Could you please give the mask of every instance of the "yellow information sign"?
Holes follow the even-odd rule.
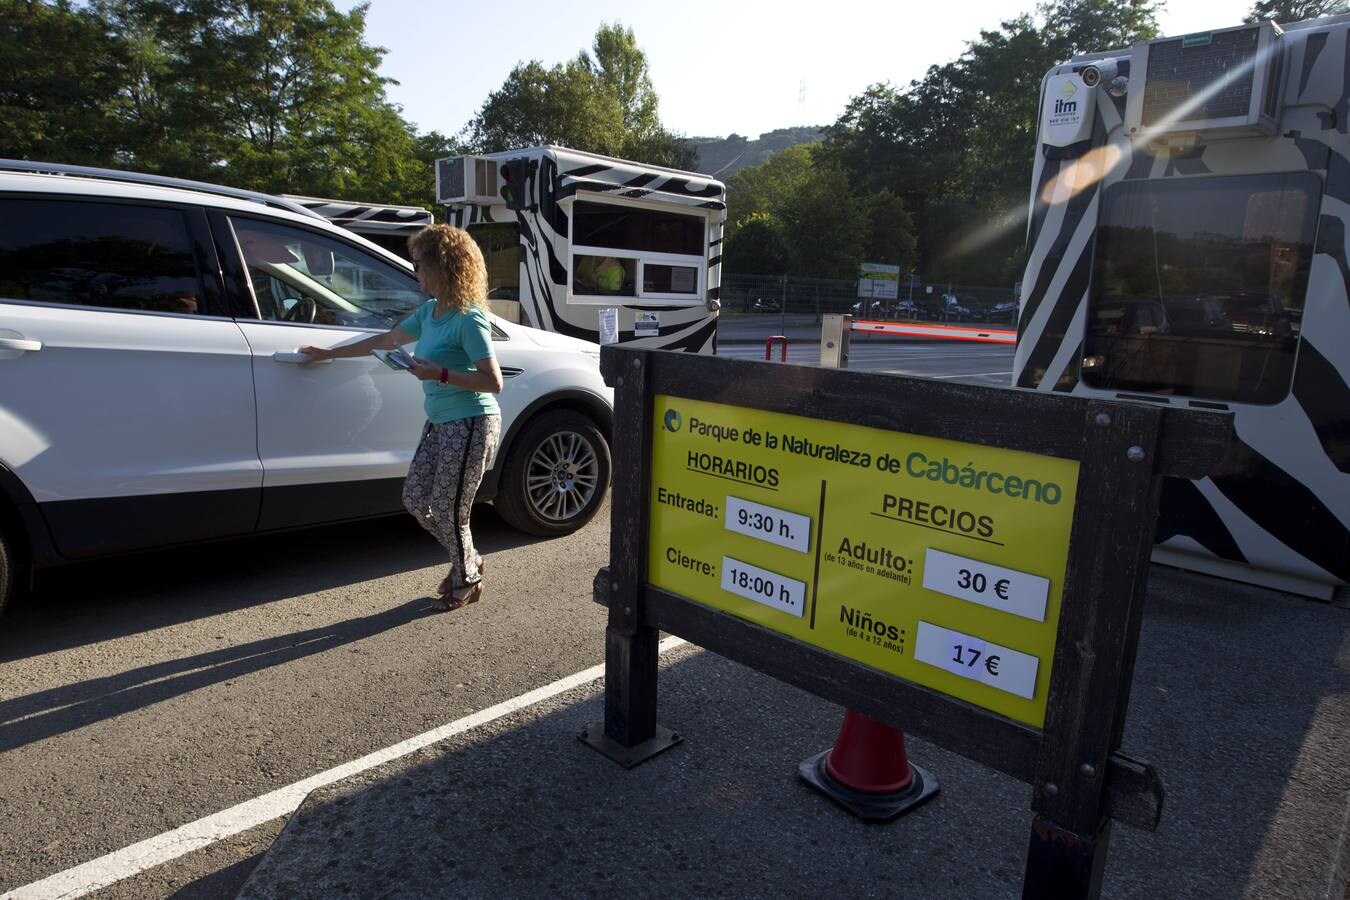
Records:
[[[1027,724],[1042,727],[1059,615],[1078,472],[1077,461],[694,400],[656,396],[652,455],[648,581],[653,585]]]

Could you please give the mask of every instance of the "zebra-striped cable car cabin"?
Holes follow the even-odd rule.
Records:
[[[391,252],[408,259],[407,239],[419,230],[433,222],[432,212],[422,207],[343,201],[294,195],[285,195],[290,199],[323,216],[335,224],[355,233]]]
[[[1043,79],[1014,380],[1020,387],[1234,412],[1235,442],[1221,467],[1204,480],[1169,480],[1162,492],[1156,561],[1327,599],[1350,578],[1350,267],[1346,258],[1350,208],[1350,16],[1280,26],[1268,22],[1140,43],[1130,49],[1085,56],[1051,70]]]
[[[447,208],[447,222],[466,228],[477,239],[487,261],[494,308],[503,300],[517,302],[520,322],[599,343],[601,310],[617,309],[617,340],[638,346],[709,354],[715,352],[719,300],[722,233],[726,214],[724,185],[708,176],[610,158],[550,145],[494,154],[450,157],[436,161],[436,197]]]

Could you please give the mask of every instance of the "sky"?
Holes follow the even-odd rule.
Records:
[[[436,130],[450,136],[458,134],[517,63],[535,58],[550,67],[588,50],[599,24],[618,21],[631,28],[646,55],[665,127],[686,137],[724,137],[734,132],[751,139],[777,128],[833,124],[851,98],[879,81],[901,86],[921,77],[929,66],[955,60],[980,32],[1035,6],[1035,1],[968,0],[958,6],[858,0],[831,0],[823,7],[799,6],[797,14],[784,14],[789,4],[742,0],[683,0],[656,4],[645,0],[497,0],[469,3],[453,0],[370,0],[366,42],[388,49],[379,72],[400,83],[386,86],[387,96],[421,132]],[[1163,35],[1177,35],[1240,24],[1252,0],[1172,0],[1158,18]]]

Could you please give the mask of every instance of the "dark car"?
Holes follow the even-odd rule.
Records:
[[[955,294],[945,294],[942,298],[942,305],[940,311],[940,315],[943,320],[950,320],[959,321],[973,318],[973,313],[970,307],[962,303]]]
[[[1019,315],[1019,305],[1017,300],[1005,300],[993,304],[988,311],[988,319],[991,321],[1016,323]]]
[[[781,311],[781,306],[778,300],[771,298],[757,298],[754,302],[751,308],[753,312],[759,312],[776,313]]]

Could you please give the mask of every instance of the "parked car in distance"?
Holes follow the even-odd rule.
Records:
[[[868,304],[866,313],[863,312],[865,300],[859,300],[850,307],[850,312],[854,317],[885,319],[914,318],[920,314],[920,308],[909,300],[899,300],[889,303],[879,300],[873,300]]]
[[[878,300],[867,301],[860,299],[850,307],[850,312],[853,316],[863,318],[885,318],[888,312],[882,301]]]
[[[972,309],[960,301],[956,294],[948,294],[942,295],[942,305],[940,311],[940,315],[943,320],[953,320],[957,321],[973,319],[974,315]]]
[[[1019,313],[1019,302],[1014,299],[995,302],[988,310],[988,321],[1001,322],[1006,321],[1013,324],[1017,324]]]
[[[0,606],[38,569],[111,554],[399,513],[401,485],[425,422],[421,385],[370,356],[307,365],[299,346],[333,346],[386,330],[426,300],[408,262],[284,198],[153,176],[20,161],[0,161],[0,406]],[[505,379],[500,445],[479,493],[513,526],[535,535],[561,535],[583,526],[601,506],[611,472],[612,392],[600,377],[598,345],[492,318],[494,349]]]
[[[757,298],[752,305],[752,311],[756,312],[777,313],[781,311],[781,306],[780,301],[774,298]]]

